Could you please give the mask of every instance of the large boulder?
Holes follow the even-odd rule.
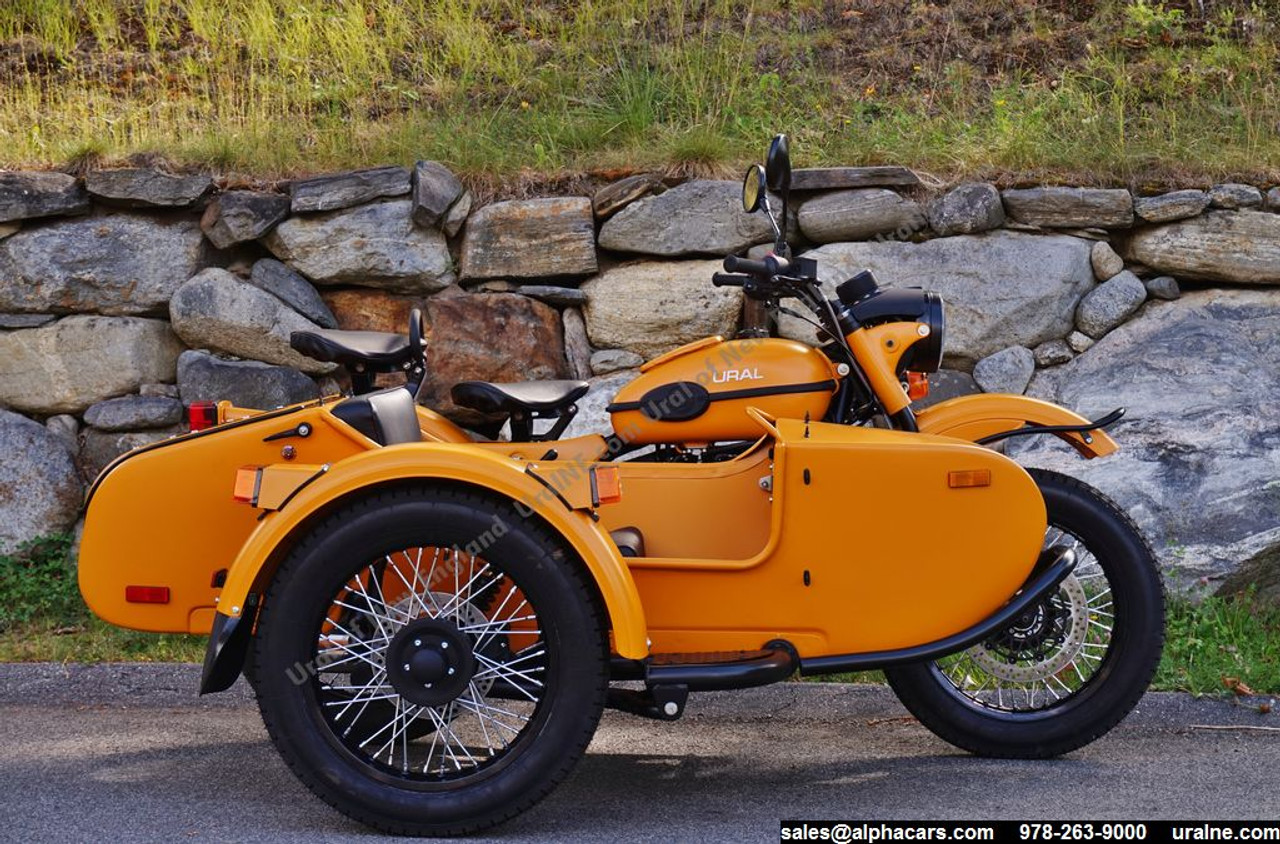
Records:
[[[86,188],[90,195],[107,204],[129,207],[188,207],[195,204],[214,188],[209,174],[174,175],[148,168],[120,168],[116,169],[90,171],[85,178]]]
[[[143,384],[174,381],[176,361],[182,347],[165,321],[130,317],[72,316],[42,327],[0,333],[0,404],[25,412],[41,414],[77,413],[104,399],[137,392]]]
[[[323,212],[346,208],[384,197],[399,196],[410,192],[410,173],[406,168],[397,166],[385,166],[325,175],[295,181],[290,185],[291,209],[293,213]]]
[[[1126,257],[1153,269],[1179,277],[1256,284],[1280,284],[1280,215],[1258,211],[1215,211],[1193,219],[1137,231],[1128,240]]]
[[[333,364],[319,362],[298,353],[290,347],[290,334],[295,331],[315,330],[320,327],[272,295],[222,269],[210,268],[196,275],[178,289],[170,303],[170,313],[174,331],[191,348],[204,348],[240,357],[288,366],[319,375],[335,369]]]
[[[291,218],[279,224],[263,241],[274,255],[319,285],[349,284],[376,287],[407,294],[428,294],[442,289],[455,281],[445,236],[435,229],[418,227],[411,221],[411,200],[398,200],[313,216]]]
[[[279,194],[240,190],[224,192],[214,199],[205,210],[201,220],[201,228],[212,243],[219,249],[225,249],[237,244],[257,239],[263,236],[288,215],[290,203],[289,198]]]
[[[499,202],[484,207],[472,214],[467,224],[461,255],[461,275],[463,279],[566,277],[590,275],[596,272],[595,233],[590,200],[584,197],[558,197]]]
[[[25,229],[0,243],[0,311],[39,313],[90,312],[111,315],[160,314],[176,289],[209,262],[200,229],[193,219],[163,220],[149,217],[120,214],[106,217],[85,218]]]
[[[424,403],[464,424],[473,424],[485,420],[481,415],[453,404],[449,393],[453,385],[466,379],[505,382],[568,378],[569,372],[566,364],[560,313],[550,306],[518,295],[498,293],[435,297],[426,302],[427,332],[427,373],[422,395]]]
[[[315,381],[295,369],[267,364],[256,361],[226,360],[202,350],[190,350],[182,353],[177,363],[177,383],[183,403],[228,400],[238,407],[261,409],[270,409],[319,398],[320,392]]]
[[[621,348],[649,358],[691,341],[715,334],[732,335],[738,322],[742,300],[740,288],[714,287],[711,283],[712,274],[721,269],[719,261],[635,262],[610,269],[583,285],[589,297],[583,311],[592,345],[597,348]]]
[[[818,273],[827,297],[834,298],[836,286],[862,269],[871,269],[882,287],[920,286],[940,293],[946,302],[947,327],[945,347],[948,365],[970,367],[978,360],[1013,344],[1033,348],[1046,340],[1062,338],[1071,330],[1078,301],[1094,286],[1090,242],[1075,237],[998,231],[936,239],[917,244],[887,241],[826,245],[805,254],[818,260]],[[814,328],[801,320],[783,315],[778,326],[783,336],[814,343]]]
[[[6,457],[0,461],[0,554],[12,552],[24,543],[42,536],[69,531],[74,526],[82,505],[84,489],[70,450],[60,438],[38,423],[17,414],[0,409],[0,450]]]
[[[1256,552],[1275,543],[1280,519],[1280,448],[1280,343],[1280,294],[1261,290],[1206,290],[1187,293],[1178,301],[1149,303],[1139,317],[1114,330],[1068,364],[1036,374],[1028,394],[1054,401],[1093,419],[1122,405],[1130,410],[1124,421],[1111,430],[1122,450],[1104,459],[1083,461],[1050,437],[1038,437],[1010,447],[1022,460],[1069,473],[1100,488],[1136,520],[1163,565],[1188,577],[1173,584],[1189,585],[1191,578],[1224,574]]]
[[[832,192],[809,199],[799,208],[798,221],[801,232],[808,240],[818,243],[858,240],[887,235],[901,239],[906,239],[928,226],[925,216],[918,203],[902,197],[893,191],[881,188],[866,188]]]
[[[75,178],[66,174],[54,172],[0,172],[0,223],[58,215],[73,215],[89,213],[91,205],[88,195]]]
[[[1036,187],[1003,191],[1004,206],[1009,217],[1020,223],[1053,228],[1099,227],[1104,228],[1126,228],[1132,224],[1134,216],[1133,196],[1125,189],[1099,189],[1072,187]]]
[[[690,255],[723,255],[740,252],[753,245],[773,240],[773,231],[764,213],[748,214],[742,210],[741,183],[732,181],[695,180],[682,184],[659,195],[642,198],[624,207],[605,222],[600,231],[599,244],[601,248],[619,252],[672,257]]]

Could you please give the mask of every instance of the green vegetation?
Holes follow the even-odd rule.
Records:
[[[1155,687],[1204,694],[1233,690],[1245,695],[1249,690],[1261,693],[1280,693],[1280,607],[1266,606],[1245,595],[1235,598],[1208,598],[1196,605],[1180,599],[1172,601],[1168,613],[1164,653],[1155,681]]]
[[[202,661],[205,648],[204,636],[162,635],[121,630],[91,617],[80,596],[70,555],[71,539],[61,535],[36,541],[12,555],[0,555],[0,662],[23,661],[90,662],[117,661]]]
[[[798,164],[899,162],[940,177],[1028,178],[1147,185],[1238,177],[1266,183],[1280,175],[1280,0],[1157,3],[1146,0],[956,0],[947,4],[861,0],[586,0],[531,3],[499,0],[12,0],[0,5],[0,166],[81,165],[151,153],[181,165],[213,166],[233,181],[428,157],[443,160],[476,182],[527,173],[525,180],[660,167],[674,172],[727,173],[758,157],[770,133],[784,129],[797,137]]]

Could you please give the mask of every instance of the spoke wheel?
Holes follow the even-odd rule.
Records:
[[[1081,482],[1049,471],[1030,470],[1045,498],[1048,520],[1044,547],[1065,546],[1075,550],[1078,565],[1056,591],[992,637],[964,651],[936,661],[886,669],[886,677],[905,706],[931,730],[952,744],[982,755],[1031,758],[1053,757],[1087,744],[1106,733],[1132,709],[1150,681],[1159,659],[1163,634],[1163,593],[1154,557],[1134,525],[1109,499]]]
[[[522,811],[555,787],[582,754],[599,719],[606,681],[606,652],[595,595],[548,529],[520,517],[508,505],[471,492],[444,489],[386,492],[335,513],[302,542],[282,565],[267,596],[255,639],[260,709],[273,740],[304,783],[342,812],[380,829],[407,834],[457,834],[484,828]]]

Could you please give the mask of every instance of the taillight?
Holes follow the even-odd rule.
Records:
[[[240,502],[256,506],[261,483],[262,467],[256,466],[244,466],[237,470],[233,491],[233,499]]]
[[[170,588],[165,586],[126,585],[125,594],[126,602],[133,603],[162,604],[168,604],[170,600]]]
[[[907,394],[910,399],[914,401],[927,397],[929,393],[928,373],[908,371],[907,374],[907,383],[908,385]]]
[[[188,422],[190,431],[195,432],[205,430],[218,424],[217,404],[209,401],[198,401],[191,404],[188,408]]]

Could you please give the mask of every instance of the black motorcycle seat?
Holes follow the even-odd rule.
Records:
[[[322,362],[334,362],[350,368],[362,367],[369,371],[393,372],[402,369],[411,359],[408,337],[384,332],[317,329],[291,332],[290,346],[303,355]]]
[[[528,415],[535,412],[562,411],[589,390],[589,385],[586,381],[564,380],[550,380],[508,383],[494,383],[479,381],[463,381],[454,385],[451,391],[452,401],[459,406],[485,413],[520,413]]]

